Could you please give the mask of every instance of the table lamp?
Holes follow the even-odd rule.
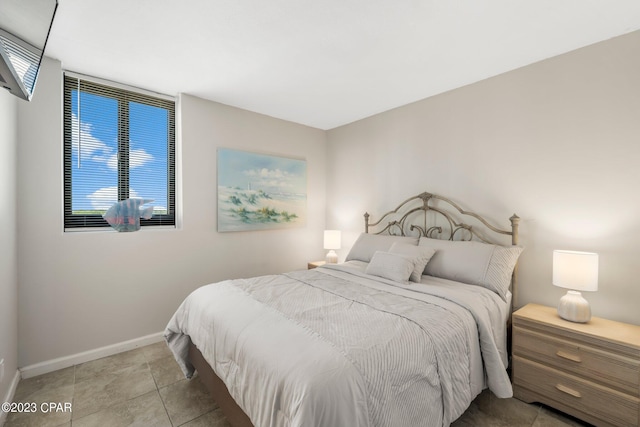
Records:
[[[598,254],[594,253],[560,250],[554,250],[553,255],[553,277],[552,281],[553,285],[564,288],[571,289],[561,299],[558,306],[558,313],[560,317],[566,320],[574,322],[584,323],[589,321],[591,317],[591,311],[589,303],[582,295],[580,291],[597,291],[598,287]]]
[[[328,249],[329,251],[326,256],[326,263],[337,263],[338,257],[335,251],[336,249],[340,249],[341,245],[341,234],[340,230],[324,230],[324,249]]]

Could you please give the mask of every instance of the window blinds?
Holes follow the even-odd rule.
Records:
[[[141,219],[141,226],[160,225],[175,225],[175,101],[161,97],[156,97],[119,87],[115,87],[66,74],[64,80],[64,225],[65,229],[109,226],[102,216],[107,209],[117,202],[129,198],[153,199],[154,213],[151,219]]]

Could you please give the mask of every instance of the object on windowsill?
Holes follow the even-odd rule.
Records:
[[[103,217],[109,224],[113,228],[119,232],[129,232],[138,231],[141,227],[140,222],[140,218],[149,219],[153,216],[153,206],[145,208],[141,206],[155,201],[152,199],[147,199],[129,198],[116,203],[107,210]]]

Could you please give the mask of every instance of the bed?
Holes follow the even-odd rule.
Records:
[[[164,337],[186,377],[191,378],[196,370],[232,426],[447,426],[458,418],[481,391],[488,387],[498,398],[512,397],[508,370],[507,329],[517,290],[515,279],[517,260],[522,250],[518,243],[518,216],[512,215],[509,228],[500,228],[444,197],[425,192],[408,199],[373,223],[366,212],[364,232],[357,239],[343,263],[275,275],[223,281],[198,288],[184,300],[167,325]]]

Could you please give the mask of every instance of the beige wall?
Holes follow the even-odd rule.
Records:
[[[16,152],[18,138],[17,133],[17,107],[18,99],[11,95],[6,90],[0,89],[0,200],[2,200],[2,220],[0,220],[0,358],[5,360],[5,376],[0,382],[0,403],[5,401],[18,367],[18,345],[17,332],[18,310],[17,306],[18,298],[16,212],[17,190]],[[4,415],[0,414],[0,424]]]
[[[521,240],[526,249],[522,257],[520,273],[521,304],[531,301],[554,305],[564,291],[551,286],[551,251],[556,248],[595,251],[601,255],[600,291],[588,295],[595,314],[640,324],[636,301],[640,301],[640,286],[636,284],[640,201],[636,187],[640,179],[637,163],[640,156],[640,60],[636,53],[640,44],[640,33],[633,33],[325,132],[188,96],[181,97],[181,185],[182,227],[177,230],[143,230],[137,233],[94,232],[70,233],[62,232],[62,172],[61,67],[57,61],[45,60],[34,102],[18,104],[17,170],[9,160],[16,144],[0,146],[0,170],[10,177],[18,175],[17,255],[19,291],[19,366],[25,366],[160,332],[181,300],[197,286],[231,277],[248,276],[304,268],[307,261],[322,257],[322,231],[326,226],[344,229],[342,258],[362,228],[362,214],[366,210],[375,215],[394,207],[400,200],[425,190],[446,195],[504,225],[512,212],[522,216]],[[216,232],[216,150],[219,146],[306,158],[308,169],[308,223],[304,228],[289,230],[221,234]],[[11,268],[0,276],[1,290],[11,296],[15,281]],[[0,96],[1,125],[11,115],[16,101]],[[0,329],[0,352],[7,334],[9,354],[14,347],[12,327]],[[0,251],[16,262],[12,244],[2,241]],[[16,189],[0,186],[0,196],[16,199]],[[8,303],[9,322],[15,315],[14,304]],[[6,234],[12,239],[12,220]]]
[[[144,230],[134,233],[118,233],[111,231],[64,233],[62,227],[62,83],[60,62],[46,59],[39,78],[36,99],[19,107],[20,142],[18,152],[18,215],[19,333],[19,365],[23,367],[161,332],[183,298],[198,286],[228,278],[280,272],[306,267],[306,261],[322,256],[322,234],[325,218],[325,132],[188,96],[181,98],[181,174],[182,228],[175,230]],[[216,150],[219,146],[306,158],[308,173],[308,217],[306,226],[297,229],[219,234],[216,230]]]
[[[565,291],[551,285],[552,251],[558,249],[593,251],[600,254],[600,290],[585,296],[591,301],[594,314],[640,324],[639,246],[637,237],[640,233],[640,58],[640,32],[635,32],[353,123],[328,132],[327,226],[345,230],[345,243],[352,242],[363,227],[362,213],[380,214],[395,207],[402,200],[425,190],[446,196],[508,227],[509,215],[515,212],[522,218],[521,241],[526,248],[520,263],[520,305],[531,301],[554,306]]]

